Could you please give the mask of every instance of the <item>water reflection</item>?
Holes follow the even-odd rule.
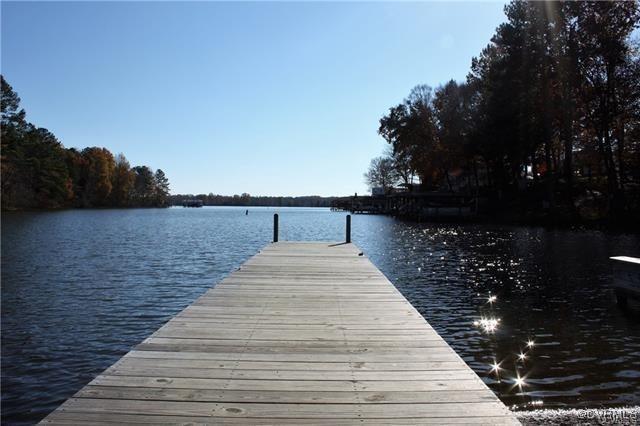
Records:
[[[526,385],[525,378],[526,377],[521,377],[519,372],[517,370],[516,375],[517,376],[513,379],[514,385],[515,387],[516,385],[519,389],[523,389],[521,388]]]
[[[610,288],[611,272],[607,258],[614,253],[640,253],[640,240],[637,235],[611,234],[589,230],[553,230],[504,226],[424,224],[398,222],[387,225],[398,234],[389,241],[356,240],[380,268],[507,405],[517,409],[533,409],[541,406],[561,407],[638,405],[640,400],[637,390],[637,374],[640,370],[640,322],[637,316],[619,310]]]
[[[528,352],[521,349],[511,357],[497,362],[498,353],[493,352],[493,363],[490,365],[489,376],[494,376],[498,381],[490,381],[490,383],[502,383],[502,377],[506,377],[507,382],[512,383],[509,392],[521,397],[521,403],[513,405],[513,408],[519,408],[531,406],[532,401],[527,401],[527,393],[522,390],[530,385],[527,379],[528,374],[525,370],[526,364],[530,357]],[[483,316],[478,320],[474,321],[473,325],[489,335],[495,334],[500,323],[500,318],[487,317]],[[478,307],[481,313],[486,310],[486,304],[491,305],[487,315],[493,315],[494,308],[497,308],[497,296],[489,294],[485,306]],[[524,344],[531,352],[535,343],[532,339],[528,339]],[[507,369],[500,366],[504,363],[513,363],[513,369]],[[542,404],[543,400],[536,400],[535,406]],[[482,297],[479,293],[477,296]]]

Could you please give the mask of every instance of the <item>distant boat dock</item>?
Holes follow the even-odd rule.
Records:
[[[46,424],[164,424],[168,423],[277,424],[519,424],[515,417],[387,279],[353,244],[345,242],[275,242],[267,246],[92,381],[42,421]],[[279,240],[275,226],[274,241]]]
[[[335,200],[330,208],[335,211],[348,211],[355,214],[386,214],[417,218],[453,218],[457,219],[475,217],[487,202],[485,198],[473,195],[447,192],[393,192],[388,194],[380,194],[368,196],[358,196],[346,197]]]

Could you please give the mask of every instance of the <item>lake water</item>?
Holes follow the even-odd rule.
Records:
[[[151,209],[2,213],[2,423],[35,423],[266,244],[272,239],[272,214],[280,213],[280,240],[343,240],[345,215],[324,209],[270,208],[245,208]],[[640,236],[579,230],[546,230],[542,228],[487,225],[419,224],[381,216],[353,216],[353,240],[507,405],[516,409],[640,406],[640,320],[636,314],[619,310],[611,289],[610,255],[640,256]],[[524,387],[512,386],[515,374],[525,377]],[[489,367],[494,361],[500,364],[498,374]],[[526,358],[520,362],[517,355],[523,351]],[[525,346],[528,340],[535,342],[532,348]]]

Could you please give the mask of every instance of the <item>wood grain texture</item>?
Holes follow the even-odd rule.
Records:
[[[352,244],[297,242],[277,242],[269,245],[128,353],[43,420],[43,424],[208,424],[454,424],[519,424],[513,415],[371,262]]]

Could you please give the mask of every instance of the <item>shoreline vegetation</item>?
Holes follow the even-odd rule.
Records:
[[[252,196],[246,193],[229,196],[210,193],[208,194],[178,194],[170,196],[170,204],[176,206],[182,206],[185,202],[194,200],[202,202],[202,206],[228,206],[253,207],[332,207],[336,201],[342,197],[303,196]]]
[[[449,193],[490,200],[490,214],[520,221],[559,224],[637,224],[640,213],[640,44],[637,31],[640,25],[638,2],[537,2],[513,1],[504,8],[508,20],[499,26],[486,48],[473,61],[465,82],[450,81],[434,90],[426,85],[416,86],[402,103],[393,107],[380,119],[378,132],[388,143],[386,154],[373,160],[364,177],[374,194],[389,198],[400,192],[418,195],[399,207],[420,214],[424,194]]]
[[[123,154],[113,155],[107,148],[90,147],[79,150],[64,147],[52,132],[26,121],[26,113],[20,106],[20,97],[1,75],[1,150],[2,210],[22,210],[78,208],[133,207],[169,207],[169,180],[161,169],[154,171],[146,166],[131,166]]]

